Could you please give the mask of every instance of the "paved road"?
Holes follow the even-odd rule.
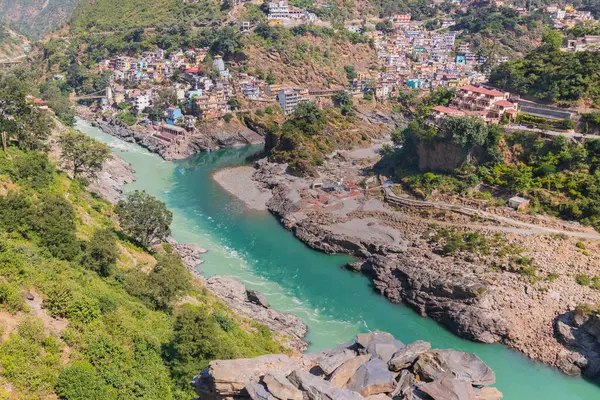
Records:
[[[575,139],[580,139],[584,138],[589,139],[600,139],[600,135],[594,135],[592,134],[584,135],[580,133],[573,132],[555,131],[543,131],[537,128],[529,128],[524,126],[514,125],[506,126],[502,127],[506,131],[527,131],[534,132],[549,136],[564,136]]]
[[[569,236],[596,240],[600,240],[600,234],[592,232],[571,231],[545,227],[538,225],[524,222],[514,219],[497,215],[471,207],[448,203],[424,201],[408,198],[401,197],[394,194],[390,187],[384,187],[385,198],[387,202],[396,205],[400,205],[422,207],[434,208],[453,211],[468,215],[481,217],[503,223],[510,224],[519,228],[509,227],[495,227],[481,226],[487,229],[519,234],[543,234],[547,233],[556,234],[563,234]]]

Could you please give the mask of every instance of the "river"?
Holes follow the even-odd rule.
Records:
[[[201,154],[179,162],[168,162],[138,146],[113,137],[79,119],[76,128],[110,146],[114,153],[125,159],[136,170],[137,182],[127,186],[126,190],[144,190],[164,201],[173,213],[172,235],[179,241],[195,243],[210,250],[203,258],[207,261],[198,268],[205,276],[228,275],[239,277],[250,288],[262,291],[275,309],[298,315],[309,327],[307,340],[311,343],[310,350],[330,348],[349,340],[357,333],[376,329],[389,332],[405,343],[419,339],[429,341],[436,348],[450,348],[475,353],[496,372],[497,386],[503,393],[505,399],[550,400],[600,399],[600,383],[592,383],[580,378],[572,378],[542,364],[534,362],[502,345],[487,345],[474,343],[458,338],[428,318],[421,317],[406,306],[390,304],[385,298],[374,293],[368,279],[364,276],[341,269],[342,265],[350,259],[345,256],[329,256],[309,249],[287,231],[267,212],[249,211],[211,179],[211,172],[225,167],[244,164],[246,159],[261,149],[257,145]]]

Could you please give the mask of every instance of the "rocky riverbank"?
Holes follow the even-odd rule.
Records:
[[[104,115],[98,115],[83,107],[77,107],[77,113],[79,117],[88,121],[94,126],[113,136],[117,137],[125,141],[137,144],[152,152],[159,154],[163,159],[172,161],[185,159],[197,153],[217,150],[223,148],[265,143],[263,137],[235,120],[228,122],[218,120],[203,122],[198,125],[195,130],[172,141],[161,138],[157,128],[151,127],[147,128],[140,126],[129,127],[118,119]]]
[[[484,343],[503,343],[535,359],[557,367],[569,374],[598,375],[597,360],[597,342],[591,340],[588,331],[591,324],[573,323],[559,335],[555,332],[556,318],[575,309],[580,304],[596,304],[600,302],[600,291],[580,286],[573,277],[574,272],[598,276],[600,269],[590,258],[600,247],[598,242],[574,243],[578,240],[559,235],[537,235],[492,221],[475,221],[468,216],[444,211],[391,207],[384,202],[378,189],[354,197],[319,199],[327,195],[311,188],[311,181],[286,174],[286,167],[261,160],[257,163],[254,179],[259,187],[271,189],[273,196],[267,203],[268,209],[299,239],[312,248],[328,253],[345,253],[358,257],[359,261],[347,265],[349,269],[367,274],[372,278],[375,290],[395,303],[405,303],[422,315],[434,319],[461,337]],[[457,232],[483,238],[500,238],[496,244],[490,239],[484,251],[457,251],[453,254],[445,254],[437,237],[444,232]],[[334,177],[344,176],[346,182],[358,182],[362,178],[359,173],[349,176],[365,167],[358,159],[334,158],[321,168],[322,174]],[[517,262],[526,262],[530,267],[524,269]]]
[[[499,400],[503,395],[495,388],[489,386],[495,383],[495,373],[475,355],[451,350],[432,350],[429,343],[420,341],[405,345],[387,333],[377,331],[357,335],[353,343],[346,343],[332,350],[300,356],[290,356],[282,354],[261,356],[253,359],[214,361],[191,382],[200,399],[237,399],[250,398],[256,400],[276,399],[299,400],[305,399],[354,400],[366,399],[375,400],[397,399],[414,400],[422,399],[445,400]]]

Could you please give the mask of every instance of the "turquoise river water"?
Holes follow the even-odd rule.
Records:
[[[211,173],[217,169],[244,164],[247,158],[259,151],[261,147],[253,146],[200,154],[180,162],[168,162],[136,145],[119,140],[80,120],[77,124],[78,129],[110,146],[114,152],[130,163],[136,171],[137,181],[127,186],[126,190],[144,190],[164,201],[174,214],[173,235],[178,241],[195,243],[209,250],[200,269],[206,276],[219,275],[237,276],[251,288],[264,292],[274,309],[298,315],[309,327],[308,340],[311,344],[311,350],[333,347],[352,338],[357,333],[376,329],[389,332],[402,341],[409,342],[419,339],[429,341],[435,348],[450,348],[475,353],[496,371],[497,387],[504,393],[504,399],[551,400],[600,399],[600,383],[592,383],[580,378],[570,378],[540,363],[535,363],[502,345],[487,345],[468,342],[453,335],[428,318],[421,317],[406,306],[390,304],[385,298],[374,293],[367,277],[339,268],[350,259],[345,256],[329,256],[309,249],[287,231],[267,212],[249,211],[211,179]]]

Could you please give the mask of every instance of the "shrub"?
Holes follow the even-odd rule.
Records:
[[[585,245],[583,242],[580,241],[576,243],[576,247],[580,249],[585,249],[586,246]]]
[[[0,282],[0,303],[7,311],[11,313],[15,313],[23,310],[24,304],[21,291],[16,287],[12,284],[4,282]]]
[[[65,285],[60,283],[55,285],[46,291],[43,303],[44,306],[49,312],[52,317],[66,317],[73,302],[73,295],[71,289]]]
[[[584,286],[589,286],[591,282],[591,280],[589,276],[585,274],[577,274],[575,278],[576,281],[579,285]]]
[[[83,263],[85,267],[94,271],[103,276],[109,276],[114,268],[119,254],[117,248],[116,238],[112,231],[106,229],[103,229],[95,231],[86,247],[86,251]]]
[[[107,389],[102,378],[97,372],[95,368],[90,364],[86,362],[78,362],[62,370],[59,375],[55,387],[56,392],[60,400],[100,400],[109,399]]]
[[[20,183],[24,183],[38,189],[47,187],[53,179],[54,170],[46,155],[37,151],[24,153],[17,156],[14,161],[15,171],[15,176]]]
[[[228,123],[233,119],[233,115],[230,113],[228,113],[223,116],[224,121]]]
[[[594,276],[591,281],[591,283],[590,287],[597,290],[600,290],[600,276]]]
[[[554,273],[550,273],[549,275],[548,273],[547,280],[551,282],[557,279],[558,279],[559,275],[560,274]]]

